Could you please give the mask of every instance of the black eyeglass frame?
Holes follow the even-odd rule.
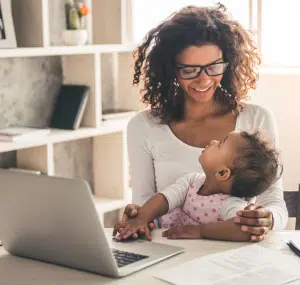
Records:
[[[229,65],[229,62],[216,62],[218,63],[213,63],[205,65],[187,65],[181,64],[176,66],[176,68],[178,71],[179,76],[184,80],[188,80],[197,78],[198,77],[199,77],[203,70],[207,75],[212,77],[221,75],[225,73],[228,65]],[[199,67],[200,69],[196,76],[194,76],[190,78],[183,78],[181,75],[180,71],[184,68],[186,68],[187,67]],[[218,65],[221,64],[225,65],[225,67],[223,72],[218,74],[210,75],[206,68],[209,66]]]

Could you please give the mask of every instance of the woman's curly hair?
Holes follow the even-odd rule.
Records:
[[[232,97],[226,96],[219,88],[215,93],[214,97],[216,101],[223,105],[226,112],[231,111],[238,111],[239,104],[242,99],[246,99],[249,88],[255,89],[255,85],[258,78],[257,65],[260,64],[260,58],[258,54],[257,49],[248,31],[243,28],[237,21],[231,19],[228,14],[224,5],[219,4],[214,7],[206,7],[188,6],[173,14],[147,34],[143,42],[134,52],[135,61],[134,66],[134,76],[133,83],[136,87],[142,80],[143,86],[141,91],[142,97],[142,102],[150,106],[152,115],[160,118],[162,123],[169,123],[173,121],[179,121],[183,119],[184,111],[184,93],[176,83],[176,64],[175,60],[176,56],[189,46],[198,46],[206,44],[214,44],[220,47],[223,53],[223,60],[229,62],[229,66],[224,74],[221,82],[222,86]]]

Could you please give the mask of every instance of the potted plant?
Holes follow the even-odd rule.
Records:
[[[66,30],[63,31],[63,40],[66,45],[83,45],[87,42],[88,36],[87,30],[85,28],[85,17],[89,14],[89,10],[83,2],[79,1],[69,0],[65,0],[65,4],[66,26]]]

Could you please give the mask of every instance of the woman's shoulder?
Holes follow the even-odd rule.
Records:
[[[273,114],[271,110],[267,108],[267,107],[252,103],[244,102],[242,102],[241,106],[242,104],[243,109],[241,113],[242,116],[251,117],[251,118],[256,117],[260,118],[264,117],[273,116]]]
[[[242,103],[243,110],[240,114],[238,121],[238,129],[241,131],[245,131],[252,132],[260,130],[264,133],[266,138],[272,140],[277,139],[278,134],[276,121],[274,116],[271,110],[263,106],[251,103]]]
[[[148,109],[139,112],[132,117],[129,121],[128,126],[128,128],[133,129],[146,129],[151,128],[155,126],[161,125],[160,120],[160,119],[151,115],[151,111]]]

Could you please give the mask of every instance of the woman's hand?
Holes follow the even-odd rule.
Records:
[[[121,230],[119,230],[120,234],[118,235],[117,240],[124,240],[132,236],[138,232],[144,231],[145,232],[145,236],[149,241],[152,240],[150,233],[150,228],[149,230],[147,219],[140,218],[140,216],[138,216],[135,218],[129,219],[127,223],[122,225],[123,226]]]
[[[266,234],[272,229],[273,225],[273,216],[271,212],[262,206],[257,205],[253,204],[249,204],[244,210],[237,212],[237,217],[233,219],[234,222],[242,225],[240,229],[244,232],[248,232],[252,234],[251,239],[253,241],[259,241],[263,240]]]
[[[169,239],[197,239],[201,238],[200,227],[196,225],[189,225],[185,226],[180,226],[171,228],[163,232],[162,235],[163,237],[167,237]]]
[[[122,217],[121,221],[116,224],[114,228],[113,235],[114,237],[118,232],[120,233],[125,229],[123,228],[127,225],[127,221],[138,216],[138,212],[141,207],[139,205],[133,204],[128,204],[125,209],[123,214]],[[145,228],[141,228],[139,231],[140,234],[143,235],[146,233],[148,234],[148,232]],[[154,223],[152,222],[153,223],[149,223],[148,227],[150,231],[151,230],[155,228]],[[138,233],[134,233],[131,237],[134,238],[138,238]],[[149,235],[150,237],[150,232]]]

